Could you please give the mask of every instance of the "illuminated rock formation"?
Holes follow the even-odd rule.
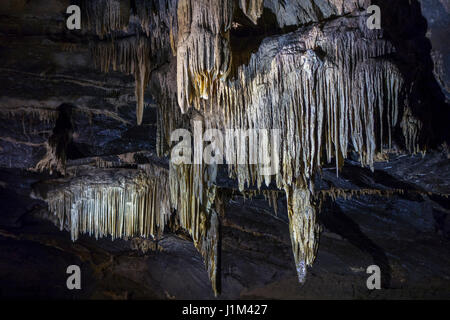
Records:
[[[313,180],[325,162],[330,163],[334,160],[337,174],[350,150],[356,153],[362,166],[373,168],[376,155],[392,147],[393,131],[399,124],[399,118],[403,114],[402,127],[408,149],[416,153],[421,124],[407,109],[404,113],[400,105],[404,80],[399,69],[388,57],[396,52],[393,44],[384,38],[383,30],[368,30],[366,26],[368,1],[292,1],[286,2],[253,0],[227,1],[135,1],[132,7],[112,1],[89,1],[87,27],[104,40],[90,43],[95,65],[105,72],[112,70],[135,75],[138,125],[142,123],[145,89],[151,83],[151,92],[158,101],[158,152],[160,156],[168,155],[171,146],[170,133],[177,128],[193,129],[189,121],[198,115],[206,129],[233,130],[269,130],[264,145],[257,145],[266,150],[273,172],[268,172],[265,165],[251,161],[254,145],[245,135],[226,140],[224,151],[230,177],[236,179],[241,193],[247,188],[275,185],[286,193],[292,247],[300,282],[304,282],[307,267],[312,265],[317,249],[319,229],[316,219],[319,208]],[[75,240],[79,232],[101,235],[110,234],[114,237],[137,235],[154,236],[163,230],[169,211],[166,203],[159,215],[154,203],[166,202],[168,193],[179,226],[188,231],[203,258],[214,290],[217,294],[218,235],[219,219],[215,205],[217,194],[215,183],[216,167],[197,165],[170,165],[170,187],[158,192],[152,189],[145,178],[129,181],[128,193],[119,193],[116,185],[78,189],[68,198],[57,193],[49,197],[51,207],[63,224],[70,211],[72,236]],[[275,16],[279,34],[264,38],[245,64],[234,65],[230,39],[233,20],[237,9],[256,27],[265,20],[264,10],[268,10]],[[88,222],[108,219],[117,209],[122,216],[105,224]],[[132,208],[116,207],[122,202],[132,202]],[[153,183],[167,185],[166,179],[154,178]],[[148,202],[152,196],[153,205],[138,206],[142,202]],[[288,33],[283,28],[294,26],[296,30]],[[104,207],[97,209],[93,203],[98,200]],[[148,218],[159,222],[148,227]],[[244,163],[238,162],[238,155],[244,154]],[[231,75],[232,65],[236,70]]]
[[[376,0],[381,10],[381,30],[368,30],[368,0],[77,0],[5,1],[0,4],[0,61],[0,200],[3,208],[0,217],[0,251],[7,264],[0,264],[0,283],[5,292],[16,292],[23,283],[23,266],[34,266],[28,255],[49,254],[36,266],[54,271],[80,260],[95,271],[93,290],[101,291],[103,283],[113,282],[111,297],[210,298],[222,292],[224,299],[240,297],[309,298],[319,292],[327,297],[368,297],[365,269],[369,263],[381,266],[383,289],[391,284],[395,291],[383,290],[376,297],[422,295],[412,287],[420,277],[426,294],[439,296],[429,283],[448,294],[447,247],[441,244],[449,239],[449,129],[447,45],[448,6],[442,1]],[[212,152],[223,156],[223,164],[176,164],[170,160],[178,142],[170,138],[176,128],[193,133],[201,127],[203,134],[200,158],[212,150],[211,132],[222,134],[223,150]],[[65,10],[70,3],[81,7],[81,30],[67,30]],[[71,234],[62,233],[35,217],[46,217]],[[20,273],[17,282],[9,282],[9,274]],[[34,288],[53,283],[42,278]],[[90,294],[88,281],[80,294]],[[185,145],[199,147],[196,138]],[[311,266],[316,277],[306,275]],[[113,242],[98,239],[111,236]]]
[[[60,228],[70,231],[72,240],[77,240],[80,234],[87,234],[95,237],[96,239],[109,236],[113,239],[133,237],[156,238],[162,234],[170,216],[169,189],[167,171],[157,167],[152,167],[151,172],[147,166],[146,173],[141,171],[109,169],[99,170],[88,170],[80,173],[73,179],[63,181],[42,194],[36,194],[35,197],[42,198],[48,202],[50,212],[54,215],[53,219]]]
[[[373,167],[376,152],[383,149],[383,144],[391,145],[392,128],[397,125],[399,111],[398,102],[403,80],[399,72],[390,61],[376,58],[393,52],[393,47],[381,38],[380,32],[369,32],[362,27],[362,19],[356,17],[345,22],[354,29],[344,32],[338,31],[339,20],[327,26],[329,32],[325,32],[314,26],[301,29],[293,33],[263,42],[258,52],[252,56],[248,65],[240,67],[236,78],[216,83],[214,99],[193,101],[194,106],[203,114],[208,127],[224,129],[279,129],[281,133],[280,144],[269,138],[267,148],[273,155],[274,166],[280,168],[273,177],[278,187],[287,191],[290,210],[291,233],[297,266],[304,273],[302,265],[309,266],[313,262],[317,235],[311,181],[325,159],[329,162],[335,158],[337,171],[346,157],[349,145],[358,153],[362,165]],[[252,165],[247,156],[248,165],[229,165],[232,175],[238,179],[241,190],[254,184],[260,186],[264,181],[268,187],[272,178],[263,172],[261,165]],[[225,144],[225,154],[238,155],[238,150],[248,155],[250,144],[238,139],[236,143]],[[362,41],[365,37],[372,41]]]
[[[231,57],[229,39],[229,31],[232,20],[233,6],[231,0],[217,1],[207,1],[181,0],[178,4],[178,33],[177,56],[177,72],[178,102],[182,112],[186,112],[192,100],[197,98],[208,99],[214,82],[225,79],[228,75],[231,63]]]

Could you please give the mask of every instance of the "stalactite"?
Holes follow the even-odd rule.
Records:
[[[69,183],[58,188],[51,190],[42,197],[49,204],[49,210],[57,219],[60,229],[70,230],[72,240],[77,240],[80,234],[87,234],[99,238],[110,236],[114,239],[133,237],[155,238],[162,234],[171,214],[169,199],[169,188],[167,171],[156,167],[152,169],[153,176],[140,171],[141,172],[112,169],[102,171],[93,176],[89,174],[71,179]]]
[[[385,190],[379,189],[351,189],[351,190],[336,188],[332,188],[328,190],[321,190],[319,193],[319,197],[322,201],[326,197],[330,197],[334,202],[338,198],[342,198],[346,200],[350,199],[354,197],[358,197],[367,195],[384,196],[389,197],[395,195],[403,195],[406,191],[403,189],[389,189]]]
[[[177,97],[176,76],[176,57],[171,57],[172,61],[170,64],[163,66],[161,72],[152,73],[150,85],[153,97],[158,101],[157,134],[157,152],[158,156],[169,156],[171,143],[170,136],[173,131],[179,128],[187,128],[188,126],[186,116],[182,114],[181,110],[178,105]]]
[[[30,121],[34,121],[34,120],[46,123],[46,124],[55,122],[59,115],[58,107],[58,103],[54,101],[34,102],[36,101],[31,102],[26,100],[22,101],[8,97],[0,97],[0,116],[7,119],[16,119],[18,118],[27,119]],[[36,105],[32,104],[36,103]]]
[[[102,72],[108,72],[112,67],[112,70],[134,75],[135,79],[136,113],[138,126],[142,123],[144,104],[144,92],[148,84],[151,67],[150,61],[154,65],[161,63],[168,52],[174,49],[173,40],[177,33],[176,8],[176,1],[168,0],[163,2],[151,0],[135,0],[135,12],[131,11],[125,1],[109,0],[86,1],[85,9],[87,17],[86,22],[88,29],[93,31],[102,38],[109,39],[102,42],[92,44],[92,51],[95,65],[101,68]],[[135,28],[137,34],[131,37],[116,39],[116,32],[125,31],[130,28]],[[140,31],[135,25],[139,26],[146,35],[140,35]]]
[[[149,80],[150,68],[151,68],[150,59],[152,50],[150,40],[143,37],[138,38],[133,37],[109,42],[103,42],[92,46],[92,51],[95,66],[99,68],[104,72],[109,72],[111,68],[114,71],[119,71],[128,74],[133,74],[135,78],[135,92],[137,104],[136,111],[138,126],[142,123],[144,104],[144,92]]]
[[[316,207],[313,201],[313,193],[308,189],[293,187],[287,187],[286,190],[290,232],[291,236],[291,240],[295,263],[297,271],[299,282],[303,284],[306,279],[307,267],[312,265],[315,259],[318,245],[318,241],[317,236],[319,232],[319,228],[316,222]]]
[[[140,237],[144,239],[151,238],[156,239],[162,235],[172,213],[172,207],[176,212],[176,220],[180,227],[189,232],[196,248],[202,256],[215,294],[218,294],[217,282],[219,227],[219,218],[216,208],[216,188],[214,184],[217,168],[213,166],[208,167],[189,165],[171,166],[169,174],[164,168],[149,163],[138,166],[139,170],[111,168],[93,172],[92,168],[87,168],[88,173],[83,172],[43,194],[38,193],[33,196],[47,201],[52,216],[48,218],[62,229],[70,230],[72,241],[77,240],[82,233],[99,238],[110,236],[114,239]],[[153,245],[136,240],[133,246],[139,249],[153,249]],[[96,163],[102,167],[111,167],[112,163],[94,159]],[[222,206],[218,204],[218,211],[223,210]]]
[[[263,193],[266,200],[268,201],[269,205],[270,206],[274,209],[275,215],[278,215],[278,190],[264,190]]]
[[[98,157],[96,157],[95,160],[95,164],[96,168],[112,168],[117,166],[117,164],[111,161],[107,161],[102,159]]]
[[[145,254],[150,251],[157,252],[157,251],[161,252],[165,250],[162,247],[158,245],[158,242],[150,239],[147,239],[136,237],[132,239],[131,240],[131,248],[144,254]]]
[[[82,21],[83,25],[83,29],[91,30],[96,33],[99,37],[103,38],[108,35],[116,31],[126,30],[129,20],[129,8],[126,3],[126,1],[114,0],[81,0],[81,7],[84,13]]]
[[[219,218],[215,207],[216,193],[216,186],[212,183],[215,181],[216,169],[214,166],[191,165],[184,164],[178,165],[171,164],[170,171],[170,182],[171,202],[173,207],[177,212],[178,221],[181,227],[188,231],[192,238],[195,246],[202,256],[211,282],[214,293],[218,294],[217,282],[219,227]]]
[[[245,15],[255,24],[257,24],[257,22],[258,18],[262,15],[264,6],[264,0],[240,0],[239,2],[239,6]]]
[[[162,41],[167,41],[167,34],[171,32],[173,34],[169,38],[175,39],[177,34],[177,22],[176,18],[177,4],[177,0],[166,0],[162,1],[158,0],[135,0],[135,11],[133,15],[141,27],[146,36],[154,39],[157,41],[161,41],[160,46],[168,45]]]
[[[418,118],[414,116],[410,108],[409,107],[404,110],[403,117],[401,123],[401,127],[402,129],[406,147],[408,151],[414,154],[420,152],[419,143],[419,137],[423,124]]]
[[[268,202],[269,207],[273,208],[275,215],[278,215],[278,196],[279,190],[269,190],[265,189],[267,190],[246,190],[239,192],[239,195],[243,196],[244,200],[248,199],[250,200],[259,195],[263,195],[265,200]]]
[[[208,99],[210,95],[213,83],[226,78],[231,66],[231,52],[229,40],[229,30],[231,26],[233,9],[233,0],[220,1],[198,0],[179,0],[177,16],[178,22],[177,67],[178,104],[183,112],[188,110],[193,100]]]

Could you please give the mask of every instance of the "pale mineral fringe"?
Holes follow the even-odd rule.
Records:
[[[323,200],[326,196],[331,198],[334,202],[338,198],[342,198],[346,200],[354,197],[358,197],[368,195],[385,196],[402,195],[405,193],[405,189],[385,189],[387,190],[379,189],[349,189],[351,190],[336,188],[332,188],[328,190],[322,190],[319,192],[321,200],[322,198]]]
[[[141,172],[132,178],[118,176],[117,178],[107,182],[85,181],[81,179],[75,179],[67,186],[49,192],[46,197],[49,209],[57,219],[60,229],[70,230],[72,241],[77,240],[80,234],[87,234],[96,238],[96,239],[109,236],[113,239],[134,237],[155,238],[162,234],[171,214],[169,199],[168,179],[166,171],[161,169],[155,169],[158,175],[152,176]]]
[[[177,65],[178,102],[182,112],[187,111],[194,98],[209,99],[213,83],[226,78],[231,67],[231,52],[229,40],[229,35],[233,14],[233,0],[218,1],[202,0],[179,0],[177,14],[178,24]]]
[[[158,242],[150,239],[147,239],[139,237],[136,237],[131,239],[131,248],[144,254],[145,254],[150,251],[156,252],[160,252],[165,250],[159,245],[158,246]]]
[[[4,104],[0,102],[0,115],[4,116],[9,119],[18,118],[23,118],[24,127],[26,125],[25,121],[30,122],[37,120],[41,122],[48,123],[55,122],[59,115],[59,111],[50,108],[46,109],[32,106],[19,106],[15,105],[11,102],[5,102]]]

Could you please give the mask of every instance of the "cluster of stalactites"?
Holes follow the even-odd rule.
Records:
[[[86,234],[99,238],[110,236],[114,239],[133,237],[155,238],[162,234],[170,216],[169,189],[167,171],[160,169],[153,169],[153,175],[149,175],[142,172],[131,178],[120,177],[104,183],[98,183],[98,181],[84,181],[80,179],[74,179],[68,186],[49,192],[45,199],[49,205],[49,211],[53,214],[61,229],[70,230],[72,241],[77,240],[80,234]]]
[[[117,31],[124,30],[128,27],[129,19],[129,5],[126,5],[126,1],[114,0],[82,0],[81,7],[84,13],[82,21],[84,30],[91,30],[101,38],[103,38],[108,35]]]
[[[149,37],[163,41],[167,40],[167,32],[171,32],[170,40],[173,41],[172,37],[176,37],[177,27],[176,15],[177,5],[177,0],[135,0],[134,3],[136,12],[133,12],[132,19],[137,19],[144,33]],[[167,44],[160,44],[162,46]],[[173,43],[171,43],[172,47]]]
[[[356,29],[351,31],[323,33],[320,29],[312,26],[284,36],[282,41],[278,39],[268,39],[263,42],[258,52],[252,55],[249,64],[239,68],[236,79],[214,83],[214,97],[197,105],[204,117],[207,128],[235,129],[279,129],[280,139],[268,138],[266,148],[271,154],[272,167],[279,168],[274,175],[264,173],[261,166],[250,163],[242,164],[229,164],[230,174],[238,179],[240,190],[256,183],[259,187],[263,181],[267,186],[274,177],[277,187],[286,191],[288,204],[292,245],[300,282],[304,280],[306,269],[314,260],[317,244],[316,206],[314,202],[311,181],[325,160],[329,162],[335,157],[337,170],[347,156],[349,144],[359,155],[361,164],[372,168],[377,149],[382,149],[384,143],[391,144],[392,128],[397,124],[399,111],[398,102],[403,82],[400,73],[393,64],[386,60],[377,58],[393,52],[393,47],[387,42],[379,38],[379,33]],[[245,153],[249,161],[252,143],[241,143],[238,136],[236,144],[224,143],[224,155]]]
[[[229,38],[229,30],[231,26],[233,11],[233,0],[218,1],[200,0],[179,0],[177,14],[178,24],[177,61],[177,80],[178,102],[182,112],[186,112],[192,104],[196,105],[196,100],[209,98],[213,83],[226,78],[231,66],[231,52]]]
[[[155,63],[159,62],[170,50],[175,51],[174,44],[177,32],[176,9],[176,0],[161,1],[149,0],[136,0],[132,11],[129,2],[114,0],[96,0],[94,1],[84,1],[83,6],[86,17],[85,22],[87,28],[102,38],[109,38],[103,42],[97,42],[92,45],[95,64],[101,68],[103,72],[108,72],[111,68],[129,74],[133,74],[135,78],[137,105],[136,109],[138,126],[142,123],[144,103],[144,95],[150,72],[150,64],[151,56],[157,56]],[[134,28],[137,35],[125,38],[116,39],[118,34],[122,31],[126,32]]]
[[[95,66],[99,68],[104,72],[110,71],[110,69],[128,74],[133,74],[135,78],[135,93],[137,102],[136,111],[138,126],[142,123],[144,104],[144,93],[148,82],[150,71],[150,55],[152,51],[152,46],[149,38],[139,37],[133,37],[109,42],[105,42],[96,44],[92,48]]]
[[[357,32],[346,32],[331,36],[324,35],[315,27],[286,36],[281,47],[279,42],[272,39],[262,44],[260,51],[252,56],[248,65],[239,68],[236,80],[218,83],[215,89],[216,95],[212,104],[202,104],[202,111],[208,122],[206,127],[251,129],[279,129],[280,140],[269,136],[267,148],[275,156],[270,159],[279,162],[272,165],[279,168],[274,178],[280,189],[295,184],[307,188],[314,174],[321,166],[325,159],[329,162],[335,157],[337,167],[341,166],[350,144],[359,155],[361,164],[372,168],[377,148],[382,149],[383,143],[391,144],[392,129],[398,122],[398,100],[403,81],[400,73],[393,64],[385,60],[372,58],[393,52],[393,48],[386,42],[375,37],[369,41],[363,41]],[[259,187],[264,180],[268,185],[273,177],[267,178],[260,170],[261,166],[248,165],[230,165],[233,175],[238,178],[241,189],[257,181]],[[240,144],[248,155],[250,144]],[[225,143],[225,154],[230,151]],[[273,53],[268,57],[267,52]]]
[[[71,179],[70,183],[48,192],[43,198],[47,201],[51,215],[47,217],[62,229],[70,231],[72,240],[76,241],[82,233],[93,236],[97,239],[108,236],[127,239],[135,237],[148,238],[157,238],[161,236],[173,212],[177,213],[175,219],[177,224],[191,235],[195,246],[203,258],[215,294],[218,294],[217,282],[219,227],[219,219],[216,201],[216,188],[214,183],[217,172],[217,166],[185,165],[171,165],[169,170],[150,164],[138,165],[139,170],[113,169],[102,169],[97,173]]]
[[[171,164],[169,176],[172,207],[176,210],[178,222],[182,228],[188,231],[192,238],[196,248],[202,256],[211,282],[214,293],[218,295],[217,280],[219,228],[219,219],[217,211],[215,207],[216,195],[216,188],[213,184],[216,174],[216,166],[188,165],[184,164],[178,165]]]

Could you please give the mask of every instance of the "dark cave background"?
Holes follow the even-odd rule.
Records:
[[[47,211],[46,203],[31,197],[33,188],[41,182],[60,176],[56,173],[31,171],[46,154],[45,142],[54,146],[71,169],[98,159],[119,162],[119,155],[132,153],[133,162],[123,166],[135,170],[140,163],[158,161],[166,165],[168,160],[156,158],[158,110],[150,89],[146,91],[143,125],[136,126],[134,78],[117,72],[106,74],[94,69],[88,48],[88,41],[100,41],[92,35],[68,31],[65,27],[67,1],[7,1],[0,5],[0,298],[125,299],[214,299],[202,259],[187,235],[169,231],[158,241],[95,239],[85,235],[73,244],[67,231],[62,232],[51,223],[37,217]],[[350,157],[337,177],[333,164],[325,166],[316,183],[319,189],[372,190],[378,193],[325,201],[319,215],[322,230],[317,258],[303,286],[298,285],[289,236],[287,211],[283,195],[279,195],[277,215],[262,195],[247,199],[237,191],[236,183],[221,175],[218,183],[223,192],[231,195],[221,222],[221,299],[328,299],[450,298],[450,159],[448,147],[450,140],[449,120],[450,78],[449,34],[450,6],[449,0],[393,1],[373,1],[381,7],[383,29],[398,51],[391,58],[398,65],[405,79],[408,92],[407,103],[424,124],[419,143],[428,151],[424,154],[389,154],[389,161],[376,162],[373,172]],[[270,10],[266,9],[256,26],[238,12],[234,19],[242,26],[232,33],[233,50],[241,53],[239,63],[244,63],[264,38],[294,31],[296,26],[277,27]],[[381,266],[383,290],[368,291],[366,285],[366,267],[373,264]],[[75,264],[82,269],[82,290],[69,291],[66,287],[66,267]],[[167,61],[160,61],[163,72]],[[402,193],[389,193],[400,188]]]

